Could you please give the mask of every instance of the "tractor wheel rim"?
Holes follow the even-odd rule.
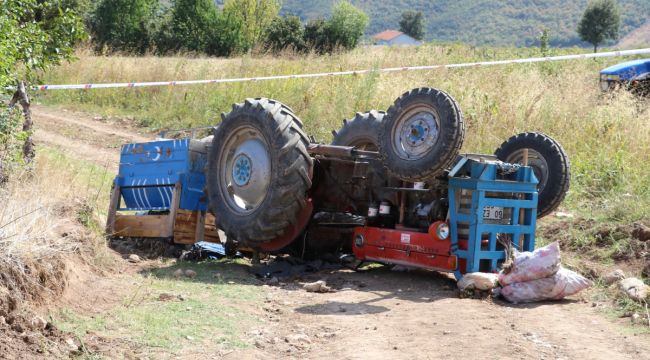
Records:
[[[403,116],[397,120],[392,132],[393,145],[399,157],[405,160],[417,160],[422,158],[433,149],[439,138],[440,132],[439,118],[437,113],[430,107],[421,105],[405,112]]]
[[[537,151],[529,148],[528,151],[528,165],[532,168],[535,175],[539,182],[537,187],[539,193],[543,190],[547,183],[549,175],[549,167],[547,162],[543,156]],[[524,149],[519,149],[508,156],[506,160],[504,160],[508,163],[517,164],[523,164],[524,160]]]
[[[230,207],[238,213],[247,214],[256,210],[266,197],[270,183],[271,173],[271,161],[268,143],[258,130],[250,126],[244,126],[234,130],[226,140],[220,163],[224,165],[220,169],[221,184],[224,188],[223,194],[227,194],[226,201]]]

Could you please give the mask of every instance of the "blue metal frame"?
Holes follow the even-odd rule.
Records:
[[[205,170],[207,162],[206,145],[198,141],[187,138],[174,140],[162,140],[145,143],[126,144],[122,146],[119,173],[113,182],[120,187],[122,197],[124,201],[124,207],[117,209],[122,211],[170,210],[175,184],[180,182],[181,190],[179,209],[207,211],[207,201],[204,191],[206,181]]]
[[[507,258],[504,250],[497,250],[497,234],[507,234],[511,236],[511,245],[518,250],[529,251],[534,250],[535,242],[536,215],[538,199],[537,187],[538,181],[530,167],[516,166],[495,161],[479,161],[464,156],[449,173],[449,196],[451,247],[452,254],[457,256],[458,260],[465,260],[467,273],[480,271],[481,260],[488,260],[490,264],[490,271],[498,271],[498,265]],[[487,223],[483,216],[483,211],[485,206],[493,206],[512,209],[511,218],[508,224]],[[469,223],[469,234],[467,251],[459,249],[458,222]],[[471,207],[468,213],[459,212],[458,200],[462,190],[472,191]],[[458,266],[455,272],[456,279],[463,277]],[[509,172],[505,179],[499,179],[499,172]],[[482,247],[482,239],[488,241],[487,247]],[[524,209],[524,218],[520,219],[520,209]],[[519,239],[523,235],[523,243],[520,249]],[[488,234],[487,239],[482,234]]]

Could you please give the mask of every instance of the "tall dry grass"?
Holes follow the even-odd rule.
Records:
[[[647,101],[623,92],[605,95],[598,89],[598,71],[606,66],[624,60],[615,58],[544,64],[514,65],[451,70],[439,70],[310,79],[300,79],[198,86],[49,92],[38,97],[43,102],[94,111],[107,115],[132,116],[142,125],[153,128],[175,128],[214,124],[220,121],[219,113],[230,110],[230,105],[245,98],[263,96],[277,99],[291,106],[303,120],[308,131],[320,141],[330,142],[330,130],[340,128],[342,119],[352,117],[358,110],[385,109],[403,92],[414,87],[429,86],[446,90],[458,101],[467,121],[467,135],[463,151],[490,153],[510,136],[523,131],[543,131],[558,139],[570,155],[573,167],[573,183],[566,207],[589,216],[624,221],[647,218],[650,211],[650,142],[650,114]],[[326,56],[284,54],[280,57],[263,56],[222,59],[171,57],[98,57],[82,52],[75,63],[62,66],[44,75],[46,83],[82,83],[227,78],[430,64],[439,64],[538,56],[538,49],[479,48],[460,45],[428,45],[416,48],[360,48],[349,53]],[[561,53],[583,51],[568,48]]]
[[[40,147],[32,172],[12,173],[9,182],[0,188],[0,312],[10,312],[17,309],[25,301],[39,301],[63,291],[66,281],[65,271],[67,259],[73,254],[84,256],[92,265],[106,257],[106,247],[102,245],[103,238],[92,232],[87,226],[97,214],[94,210],[94,202],[97,197],[102,174],[85,166],[81,168],[78,163],[51,149]]]

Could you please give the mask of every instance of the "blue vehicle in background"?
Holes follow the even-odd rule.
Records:
[[[600,86],[602,91],[611,91],[620,88],[627,89],[637,94],[646,95],[650,95],[650,59],[640,59],[617,64],[604,69],[600,73]]]

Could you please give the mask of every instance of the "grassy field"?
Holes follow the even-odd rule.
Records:
[[[353,117],[355,112],[373,109],[385,109],[403,92],[414,87],[429,86],[447,90],[459,103],[467,120],[467,136],[463,151],[491,153],[505,139],[521,131],[543,131],[557,138],[569,154],[572,162],[573,182],[566,206],[589,218],[613,221],[634,221],[645,217],[650,211],[650,171],[644,164],[650,160],[650,115],[647,101],[623,92],[604,96],[598,88],[598,70],[622,59],[608,59],[571,61],[551,64],[516,65],[450,70],[439,70],[310,79],[300,79],[198,86],[51,92],[38,94],[38,101],[96,112],[105,115],[131,117],[140,125],[153,129],[186,127],[217,124],[220,120],[219,113],[229,111],[231,104],[249,97],[271,97],[290,105],[303,120],[309,133],[325,143],[331,140],[330,130],[340,128],[342,119]],[[538,49],[480,48],[457,45],[441,46],[431,45],[417,48],[361,48],[349,53],[330,56],[249,57],[226,59],[167,57],[96,57],[82,52],[75,63],[62,66],[45,75],[45,83],[79,83],[171,80],[241,77],[429,64],[438,64],[538,56]],[[573,53],[580,50],[568,49],[561,53]]]

